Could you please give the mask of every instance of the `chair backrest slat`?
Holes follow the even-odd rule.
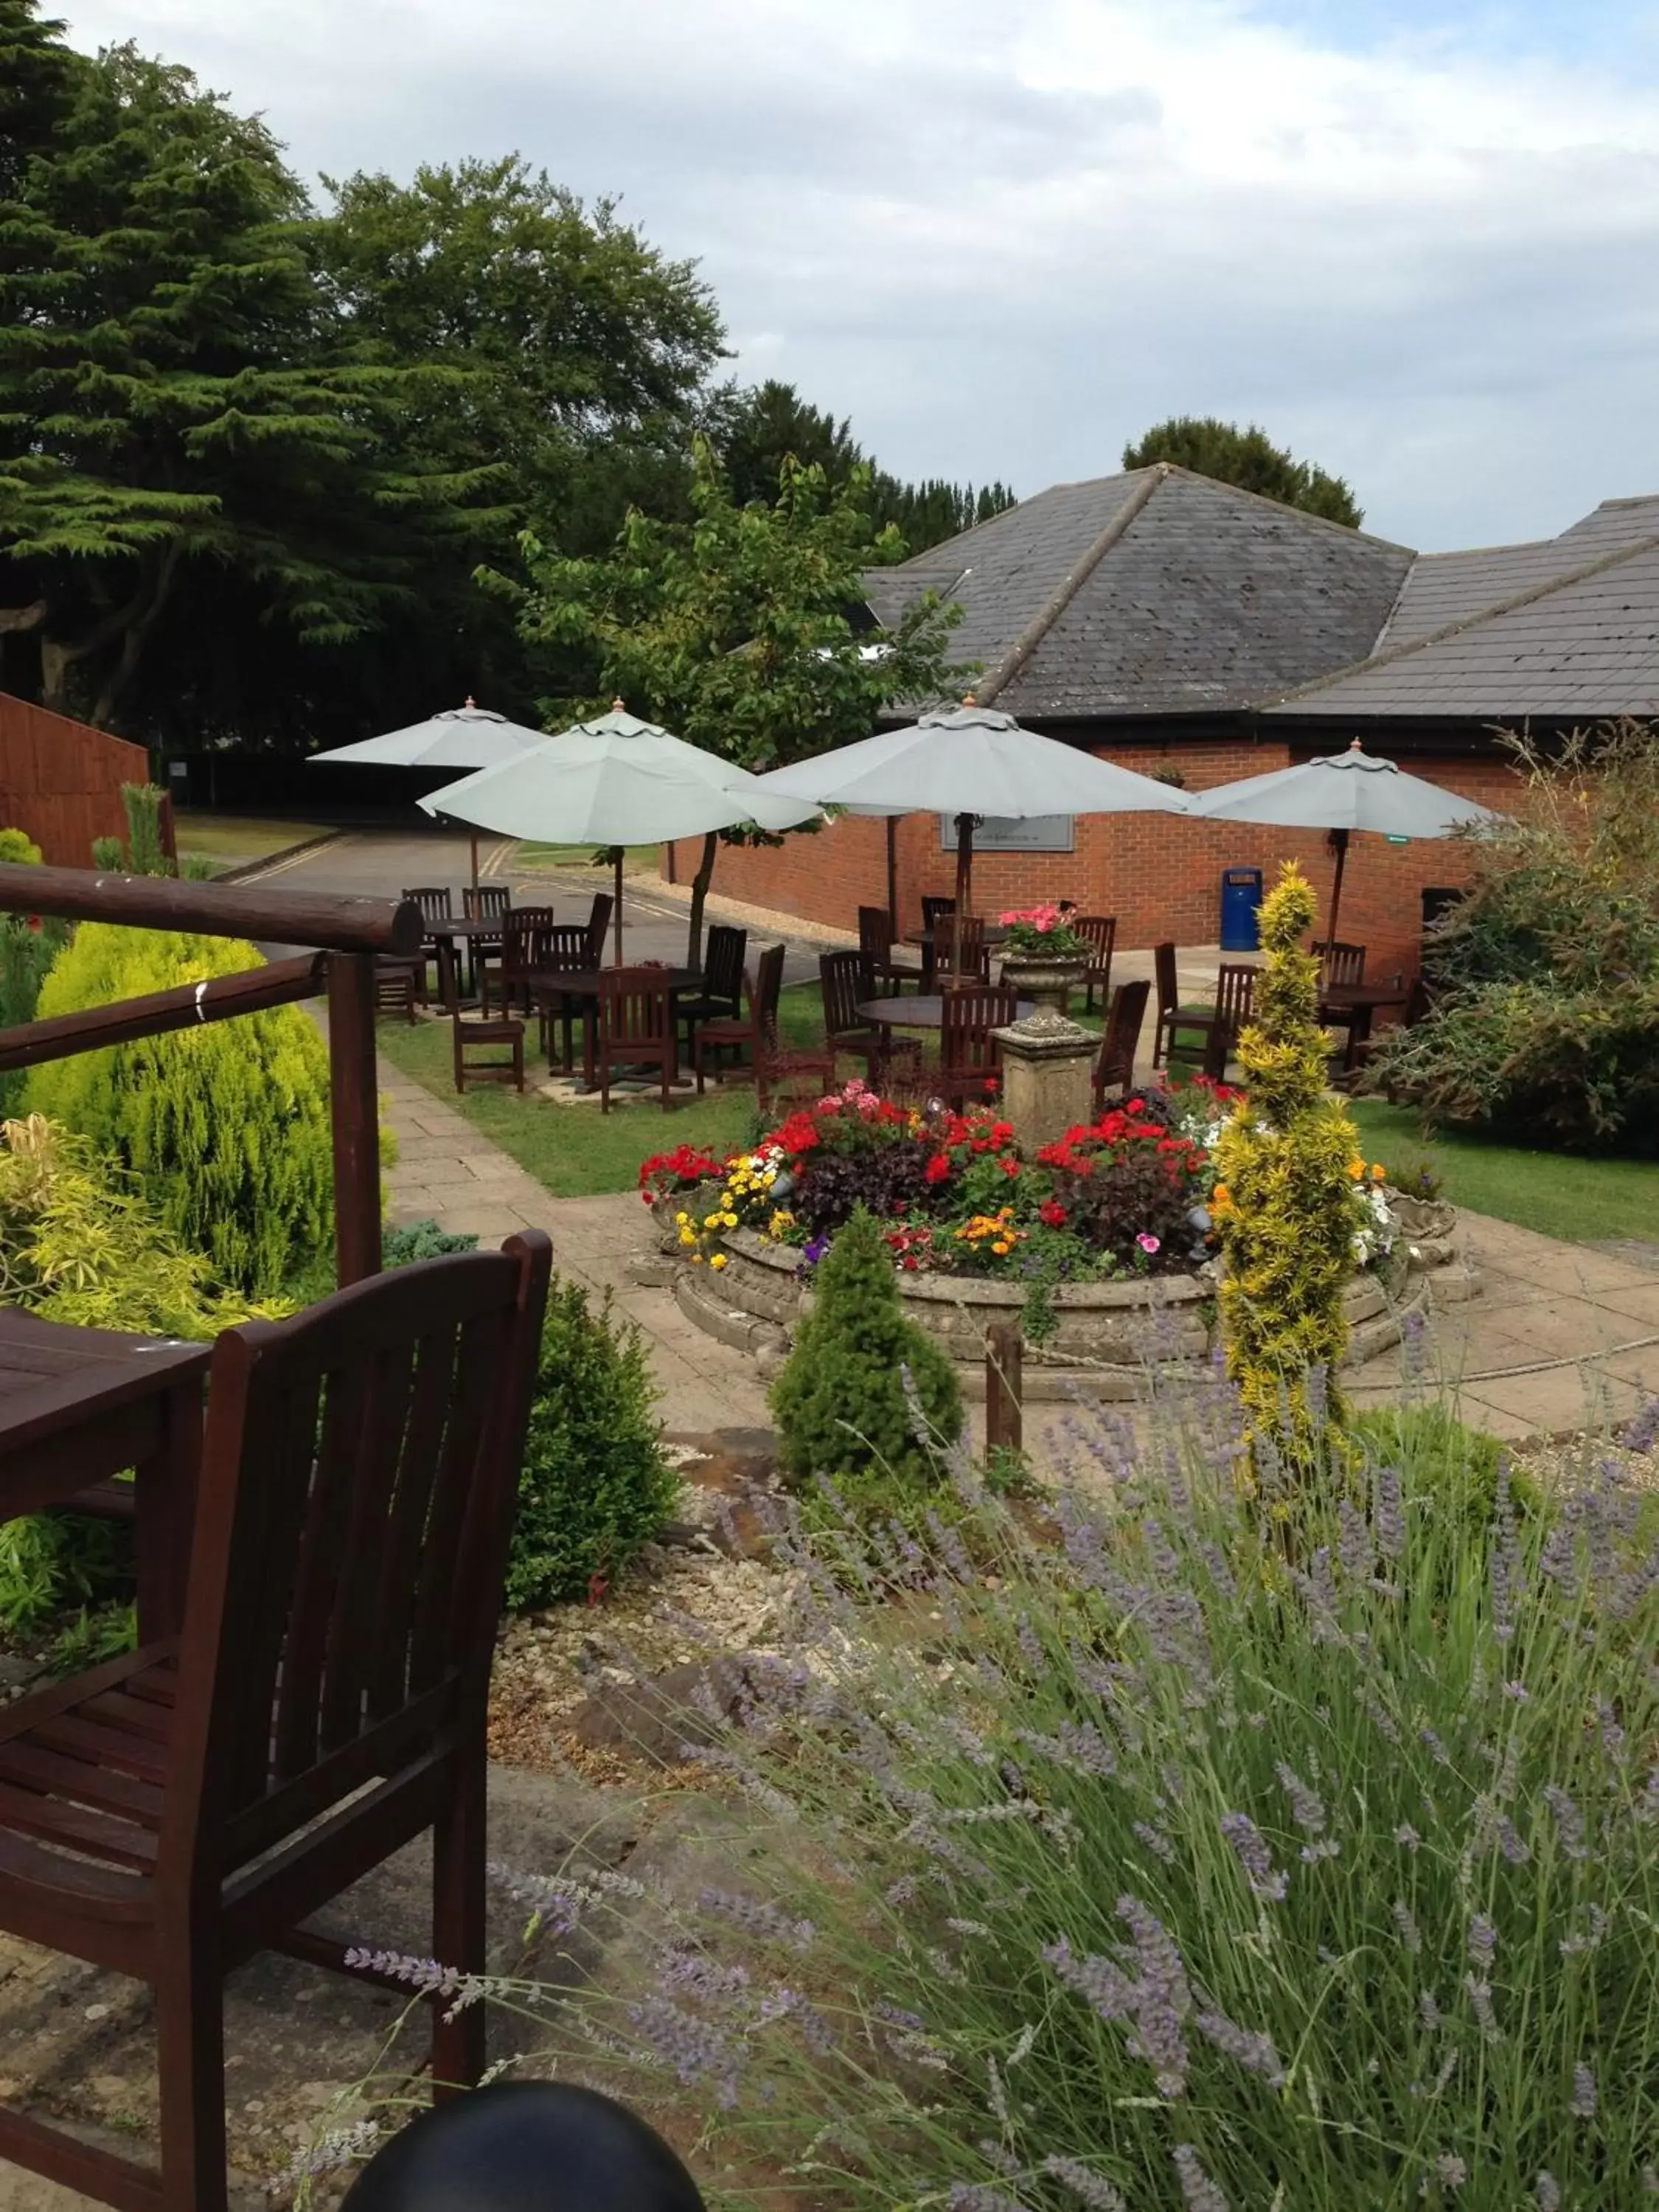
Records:
[[[432,1692],[424,1716],[482,1714],[551,1254],[540,1232],[514,1239],[505,1251],[446,1256],[361,1283],[288,1322],[228,1330],[215,1347],[200,1506],[180,1656],[177,1727],[161,1852],[219,1872],[237,1837],[264,1848],[325,1806],[331,1771],[355,1774],[377,1727],[389,1745],[410,1735],[410,1710]]]
[[[591,957],[590,933],[586,925],[556,924],[533,933],[532,942],[532,965],[538,970],[583,971],[599,964]]]
[[[747,944],[747,930],[728,925],[714,925],[708,931],[702,980],[703,995],[731,1003],[735,1010],[741,994]]]
[[[463,892],[464,913],[467,918],[480,921],[501,920],[511,908],[511,886],[497,884],[465,886]]]
[[[885,908],[861,904],[858,909],[859,949],[867,959],[884,963],[890,959],[894,947],[895,932],[892,916]]]
[[[782,943],[766,949],[759,957],[751,1000],[761,1042],[764,1049],[776,1051],[778,1045],[778,1012],[786,950]]]
[[[423,921],[428,923],[444,921],[453,918],[451,891],[447,886],[425,886],[404,889],[402,893],[403,899],[415,903],[419,908]]]
[[[1224,963],[1218,968],[1216,1000],[1216,1013],[1232,1030],[1251,1018],[1257,970],[1252,964]]]
[[[612,894],[601,892],[594,895],[587,922],[588,951],[586,965],[596,969],[603,964],[605,937],[616,902]]]
[[[948,1071],[992,1069],[1000,1066],[1000,1048],[992,1032],[1018,1020],[1019,1002],[1017,991],[1000,987],[969,985],[947,989],[941,997],[940,1066]]]
[[[1364,983],[1367,947],[1336,940],[1314,944],[1313,951],[1322,963],[1322,982],[1327,986]]]
[[[1176,963],[1176,949],[1174,942],[1166,940],[1155,945],[1153,951],[1158,1008],[1161,1016],[1174,1012],[1179,1002]]]
[[[1113,994],[1095,1070],[1094,1086],[1097,1100],[1109,1089],[1130,1089],[1134,1080],[1134,1060],[1151,990],[1150,981],[1141,979],[1121,984]]]
[[[672,1035],[667,970],[636,967],[605,970],[600,978],[599,1022],[601,1041],[609,1046],[661,1045]]]
[[[1091,968],[1097,971],[1109,969],[1115,946],[1116,918],[1099,915],[1084,915],[1071,917],[1070,927],[1090,944],[1091,951]]]
[[[956,902],[954,896],[923,896],[921,902],[924,929],[936,930],[942,921],[955,912]]]
[[[825,1033],[828,1037],[867,1035],[868,1024],[858,1011],[859,1003],[874,995],[873,979],[865,955],[860,951],[843,950],[819,955],[820,985]]]

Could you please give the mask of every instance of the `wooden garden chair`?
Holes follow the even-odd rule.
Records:
[[[913,1067],[919,1066],[921,1045],[917,1038],[894,1038],[890,1030],[874,1026],[858,1012],[860,1004],[878,995],[874,974],[860,951],[840,951],[819,955],[820,987],[826,1043],[833,1054],[846,1053],[865,1058],[867,1081],[878,1090],[884,1085],[892,1060],[902,1058]]]
[[[531,972],[542,963],[538,957],[546,933],[556,926],[552,905],[512,908],[502,919],[502,946],[500,967],[487,969],[481,979],[481,999],[487,1015],[494,998],[499,995],[504,1013],[516,1007],[526,1015],[531,1010]]]
[[[1201,1058],[1209,1048],[1217,1018],[1215,1006],[1208,1003],[1179,1002],[1176,947],[1172,940],[1154,946],[1154,975],[1157,999],[1152,1066],[1156,1070],[1176,1052],[1184,1059]]]
[[[265,1948],[343,1970],[348,1946],[301,1925],[410,1839],[433,1830],[432,1952],[463,1976],[484,1970],[486,1712],[490,1668],[550,1265],[550,1240],[532,1231],[494,1252],[445,1256],[362,1281],[287,1322],[251,1323],[224,1333],[213,1348],[203,1469],[182,1632],[59,1682],[0,1711],[0,1925],[21,1939],[149,1983],[156,1993],[161,2115],[160,2173],[15,2111],[0,2111],[0,2156],[126,2212],[226,2212],[222,1984],[228,1972]],[[433,2093],[477,2081],[484,2057],[483,2007],[434,2006]]]
[[[897,995],[906,981],[920,985],[922,969],[898,957],[893,918],[885,907],[860,905],[858,909],[859,949],[881,994]]]
[[[1000,1086],[1000,1048],[993,1031],[1018,1021],[1020,1004],[1018,993],[1012,988],[972,984],[944,990],[941,1008],[939,1070],[936,1087],[939,1095],[961,1112],[994,1097]]]
[[[1085,1012],[1093,1011],[1095,992],[1099,989],[1103,1005],[1109,1000],[1111,967],[1117,923],[1115,917],[1091,915],[1070,917],[1070,927],[1089,943],[1089,964],[1085,973]]]
[[[374,963],[374,1000],[376,1014],[402,1014],[411,1025],[416,1021],[416,1000],[423,987],[423,962],[390,956],[379,956]]]
[[[465,886],[463,890],[463,914],[470,921],[502,924],[511,906],[511,887],[500,884]],[[475,933],[469,937],[468,950],[473,989],[482,996],[483,974],[487,967],[500,961],[503,941],[499,929],[490,934]]]
[[[672,1088],[678,1079],[677,1036],[667,970],[641,966],[605,970],[599,977],[595,1046],[596,1073],[602,1113],[610,1112],[611,1084],[618,1068],[657,1068],[662,1109],[667,1111],[673,1106]]]
[[[1203,1072],[1218,1084],[1224,1080],[1227,1064],[1236,1052],[1238,1032],[1251,1018],[1258,970],[1251,964],[1223,963],[1218,969],[1214,1017],[1209,1032],[1203,1059]]]
[[[923,896],[921,901],[923,930],[933,933],[934,941],[923,948],[921,987],[923,995],[933,994],[937,988],[940,930],[955,913],[956,902],[954,896]]]
[[[1312,952],[1321,962],[1319,1020],[1324,1026],[1352,1030],[1354,1020],[1353,1010],[1328,1004],[1322,994],[1331,987],[1364,984],[1368,949],[1364,946],[1336,940],[1313,943]]]
[[[766,1113],[775,1095],[810,1079],[820,1092],[835,1079],[835,1057],[827,1042],[823,1049],[784,1048],[780,1038],[779,1011],[786,948],[780,943],[761,954],[755,976],[744,978],[748,1015],[737,1020],[718,1020],[702,1024],[698,1032],[695,1063],[699,1094],[703,1091],[707,1056],[720,1052],[750,1050],[760,1111]]]
[[[428,996],[425,967],[428,962],[435,963],[439,973],[441,1001],[447,998],[447,981],[445,975],[446,963],[453,957],[452,942],[433,931],[453,918],[452,894],[447,886],[420,886],[404,889],[401,897],[418,906],[426,931],[420,968],[419,995],[424,1003]]]
[[[699,1024],[714,1020],[734,1020],[741,1018],[747,941],[747,930],[724,924],[709,927],[698,988],[680,996],[675,1009],[677,1020],[684,1028],[686,1060],[696,1064],[695,1038]]]
[[[1135,1058],[1151,990],[1150,981],[1144,979],[1121,984],[1112,996],[1092,1075],[1093,1106],[1097,1115],[1103,1109],[1109,1091],[1126,1095],[1133,1087]]]

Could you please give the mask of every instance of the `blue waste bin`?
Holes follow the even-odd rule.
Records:
[[[1263,896],[1263,872],[1258,868],[1224,870],[1221,881],[1220,948],[1224,951],[1255,951],[1259,948],[1258,912]]]

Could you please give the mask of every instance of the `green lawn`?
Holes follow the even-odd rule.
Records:
[[[635,1189],[642,1160],[684,1143],[703,1146],[718,1153],[736,1150],[760,1133],[753,1085],[732,1081],[724,1091],[712,1084],[703,1100],[691,1099],[665,1115],[653,1097],[615,1103],[608,1116],[591,1104],[565,1104],[495,1087],[471,1088],[459,1097],[453,1089],[451,1033],[447,1023],[385,1021],[378,1026],[379,1048],[396,1066],[464,1115],[556,1195],[588,1195]],[[817,984],[786,988],[780,1001],[781,1025],[787,1040],[803,1044],[822,1037],[822,1012]],[[533,1030],[527,1039],[532,1080],[538,1071]]]
[[[1565,1241],[1591,1243],[1632,1237],[1659,1240],[1659,1163],[1618,1159],[1585,1159],[1503,1145],[1443,1131],[1426,1142],[1415,1110],[1362,1098],[1348,1102],[1369,1157],[1379,1160],[1397,1177],[1425,1160],[1440,1177],[1443,1195],[1460,1207],[1522,1225]]]
[[[304,822],[265,820],[183,811],[176,816],[176,836],[179,856],[204,857],[228,867],[246,862],[327,833],[326,825]]]
[[[596,865],[609,873],[612,866],[607,858],[595,864],[595,848],[591,845],[560,844],[526,841],[517,844],[510,862],[510,871],[533,872],[539,868],[556,869],[586,868]],[[623,872],[625,877],[658,871],[661,847],[653,844],[623,848]]]

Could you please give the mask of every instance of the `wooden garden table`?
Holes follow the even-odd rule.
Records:
[[[1320,990],[1319,1009],[1322,1018],[1328,1014],[1346,1018],[1349,1036],[1343,1060],[1343,1073],[1351,1074],[1357,1066],[1362,1048],[1370,1036],[1375,1011],[1379,1007],[1404,1004],[1410,994],[1402,981],[1391,983],[1333,984]]]
[[[922,994],[880,998],[860,1004],[856,1010],[860,1018],[882,1029],[897,1028],[938,1031],[942,1025],[942,995]],[[1017,1019],[1025,1019],[1036,1012],[1035,1001],[1018,1000]]]
[[[137,1470],[132,1500],[137,1570],[139,1634],[143,1642],[178,1632],[182,1624],[202,1446],[204,1387],[211,1345],[120,1334],[51,1322],[19,1308],[0,1305],[0,1520],[72,1504],[82,1493],[128,1468]]]
[[[550,1000],[561,995],[581,1001],[583,1011],[583,1068],[581,1089],[592,1090],[595,1080],[594,1032],[599,998],[605,975],[617,971],[613,969],[597,968],[582,969],[538,969],[528,971],[526,980],[533,997]],[[654,977],[666,981],[672,1002],[676,995],[698,988],[702,982],[702,969],[693,967],[665,967],[652,971]],[[626,963],[629,966],[647,966],[650,963]]]

